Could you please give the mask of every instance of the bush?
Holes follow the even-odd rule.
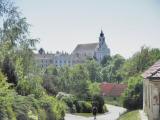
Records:
[[[103,106],[105,105],[104,102],[105,104],[103,97],[99,95],[95,95],[93,98],[93,106],[96,106],[98,109],[98,113],[104,113]]]
[[[56,97],[57,99],[62,101],[66,104],[68,108],[67,111],[71,113],[75,113],[76,112],[76,108],[74,104],[76,100],[76,99],[73,95],[64,93],[65,92],[59,92]]]
[[[91,113],[92,111],[92,107],[91,103],[84,101],[77,101],[75,104],[77,112],[80,113]]]

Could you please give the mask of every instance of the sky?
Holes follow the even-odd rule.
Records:
[[[57,51],[64,51],[70,53],[73,51],[77,44],[89,43],[93,43],[98,42],[98,38],[101,30],[102,29],[105,35],[106,43],[111,51],[111,55],[120,54],[127,58],[132,56],[136,52],[140,50],[141,46],[148,46],[152,48],[160,48],[160,0],[15,0],[15,4],[19,7],[19,9],[26,18],[31,25],[30,31],[33,38],[39,38],[41,42],[37,45],[37,49],[42,47],[46,51],[54,53]]]

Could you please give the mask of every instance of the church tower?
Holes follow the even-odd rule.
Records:
[[[110,50],[106,44],[105,39],[105,37],[103,32],[102,29],[99,37],[99,42],[97,48],[95,52],[95,56],[97,60],[97,61],[101,62],[105,56],[110,56]]]
[[[102,48],[100,47],[104,44],[105,40],[105,37],[103,32],[102,29],[99,37],[99,48]]]

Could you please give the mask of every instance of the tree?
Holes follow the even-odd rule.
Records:
[[[130,110],[137,109],[142,109],[143,105],[143,87],[142,78],[139,76],[133,76],[135,77],[130,77],[130,79],[128,81],[128,87],[123,96],[123,106],[128,109]]]
[[[88,83],[89,85],[88,86],[89,94],[93,97],[95,95],[99,95],[100,93],[100,86],[99,85],[101,84],[94,82],[95,83],[91,83],[89,80]]]
[[[104,56],[104,57],[101,62],[102,67],[103,66],[105,66],[109,65],[112,60],[112,57],[110,56]]]
[[[88,71],[89,75],[89,80],[91,80],[93,82],[102,82],[102,77],[101,68],[100,64],[99,64],[94,60],[89,60],[91,61],[87,61],[85,64],[86,67]]]
[[[8,56],[6,57],[5,58],[3,62],[2,70],[3,74],[5,74],[7,77],[7,81],[10,83],[14,83],[12,84],[17,85],[18,79],[15,69],[12,62],[11,61]]]
[[[123,79],[121,75],[119,70],[120,70],[123,65],[125,61],[125,60],[121,55],[117,54],[113,56],[111,56],[113,57],[109,59],[111,59],[110,62],[107,63],[105,67],[102,68],[102,73],[103,81],[112,82],[116,82],[120,83],[122,80]]]
[[[70,81],[71,79],[71,94],[72,92],[75,96],[76,95],[80,98],[85,98],[86,100],[88,91],[88,86],[87,81],[89,77],[88,74],[87,70],[84,65],[75,65],[71,70]]]

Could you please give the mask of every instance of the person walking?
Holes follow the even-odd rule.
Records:
[[[95,105],[92,109],[93,117],[94,115],[94,120],[96,120],[97,108]]]

